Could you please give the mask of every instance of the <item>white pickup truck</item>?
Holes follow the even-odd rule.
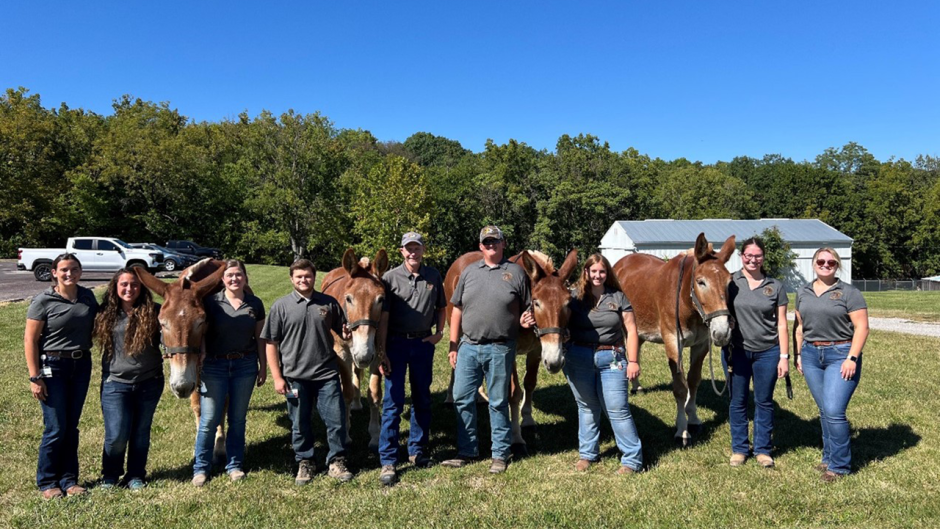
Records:
[[[150,250],[143,250],[134,248],[119,239],[106,237],[73,237],[68,239],[66,248],[52,248],[18,248],[17,270],[32,271],[38,281],[49,281],[51,277],[51,264],[56,257],[67,252],[75,254],[81,262],[83,271],[88,272],[114,272],[122,268],[137,266],[145,268],[152,272],[156,271],[159,266],[160,253]]]

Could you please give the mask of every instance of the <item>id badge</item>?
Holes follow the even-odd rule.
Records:
[[[41,369],[41,377],[46,378],[51,378],[53,373],[52,374],[52,370],[51,366],[47,365],[43,365]]]

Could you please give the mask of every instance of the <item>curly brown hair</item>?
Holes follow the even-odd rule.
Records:
[[[141,284],[140,293],[134,303],[133,311],[129,316],[125,335],[124,352],[129,356],[135,356],[143,352],[148,346],[153,345],[154,338],[159,330],[158,310],[149,289]],[[113,329],[122,311],[121,300],[118,295],[117,285],[120,278],[123,274],[129,274],[139,282],[135,273],[131,270],[122,268],[114,274],[109,283],[103,300],[95,321],[93,335],[95,342],[105,358],[110,359],[114,351],[113,336]]]
[[[594,307],[597,302],[593,295],[589,279],[589,269],[598,262],[602,262],[606,268],[607,274],[604,285],[609,289],[613,291],[622,291],[622,288],[612,269],[610,264],[606,257],[599,253],[594,253],[588,257],[575,284],[576,297],[581,301],[583,306],[590,308]]]

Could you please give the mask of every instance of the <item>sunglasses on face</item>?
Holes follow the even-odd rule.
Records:
[[[823,266],[827,266],[831,268],[835,267],[838,263],[836,260],[831,260],[817,259],[816,261],[816,265],[821,267]]]
[[[495,239],[486,239],[481,243],[485,246],[492,246],[497,245],[500,241],[501,240]]]
[[[763,255],[757,255],[745,254],[742,256],[744,260],[758,262],[763,261],[764,257]]]

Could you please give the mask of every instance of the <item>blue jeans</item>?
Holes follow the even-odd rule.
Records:
[[[405,399],[405,373],[407,368],[409,375],[412,404],[408,450],[409,455],[426,454],[431,420],[431,391],[434,345],[421,339],[411,339],[395,336],[389,336],[386,353],[392,372],[386,380],[379,444],[380,461],[382,465],[394,465],[398,460],[400,425]]]
[[[772,450],[772,436],[774,425],[774,406],[773,396],[777,379],[777,367],[780,360],[780,347],[777,345],[765,351],[755,352],[742,349],[732,349],[731,358],[732,375],[730,389],[729,417],[732,453],[749,454],[747,411],[751,380],[753,380],[755,410],[754,417],[753,453],[770,455]],[[727,359],[723,353],[722,360],[727,367]]]
[[[250,399],[256,382],[259,369],[257,354],[251,354],[242,358],[233,360],[206,358],[202,367],[199,390],[200,400],[200,421],[196,437],[194,459],[194,474],[208,474],[211,468],[213,450],[216,430],[226,412],[226,397],[228,400],[227,409],[228,427],[225,438],[226,460],[225,471],[230,472],[237,470],[242,470],[245,450],[246,417]]]
[[[296,461],[314,460],[314,442],[311,418],[315,406],[326,428],[328,451],[326,459],[327,465],[336,458],[345,458],[346,420],[346,411],[339,376],[324,381],[312,381],[288,379],[290,388],[297,390],[298,394],[296,398],[288,394],[287,403],[288,412],[292,422],[292,443]]]
[[[78,455],[79,433],[78,426],[89,386],[92,366],[90,356],[87,352],[83,357],[77,360],[66,358],[48,358],[43,362],[52,369],[52,376],[43,379],[48,393],[45,401],[40,401],[44,423],[44,430],[39,449],[37,472],[37,484],[40,490],[58,487],[65,490],[78,483],[79,466]]]
[[[840,474],[848,474],[851,470],[850,426],[846,416],[846,411],[849,401],[858,385],[862,367],[862,360],[860,356],[854,376],[848,381],[841,379],[841,365],[848,356],[852,344],[818,347],[804,341],[801,352],[802,368],[806,382],[819,410],[823,443],[822,462],[827,464],[830,471]]]
[[[642,447],[628,403],[629,383],[626,377],[627,362],[623,351],[602,350],[596,351],[592,348],[571,344],[566,353],[566,360],[563,370],[567,378],[578,407],[579,419],[579,458],[596,462],[599,457],[600,423],[602,412],[608,415],[617,445],[622,454],[621,464],[639,472],[642,466]]]
[[[102,472],[103,480],[108,483],[116,483],[124,473],[124,459],[127,452],[127,468],[126,481],[135,478],[145,479],[146,467],[150,443],[151,426],[154,414],[163,392],[164,380],[163,376],[157,376],[136,384],[129,384],[106,379],[102,380],[100,397],[105,431],[102,458]]]
[[[453,389],[454,403],[457,415],[457,447],[459,456],[468,457],[479,457],[476,399],[477,390],[485,378],[489,405],[489,412],[491,425],[492,457],[506,461],[510,458],[512,437],[509,406],[510,390],[510,380],[514,365],[516,350],[516,341],[510,341],[503,343],[477,344],[461,341],[458,350]]]

